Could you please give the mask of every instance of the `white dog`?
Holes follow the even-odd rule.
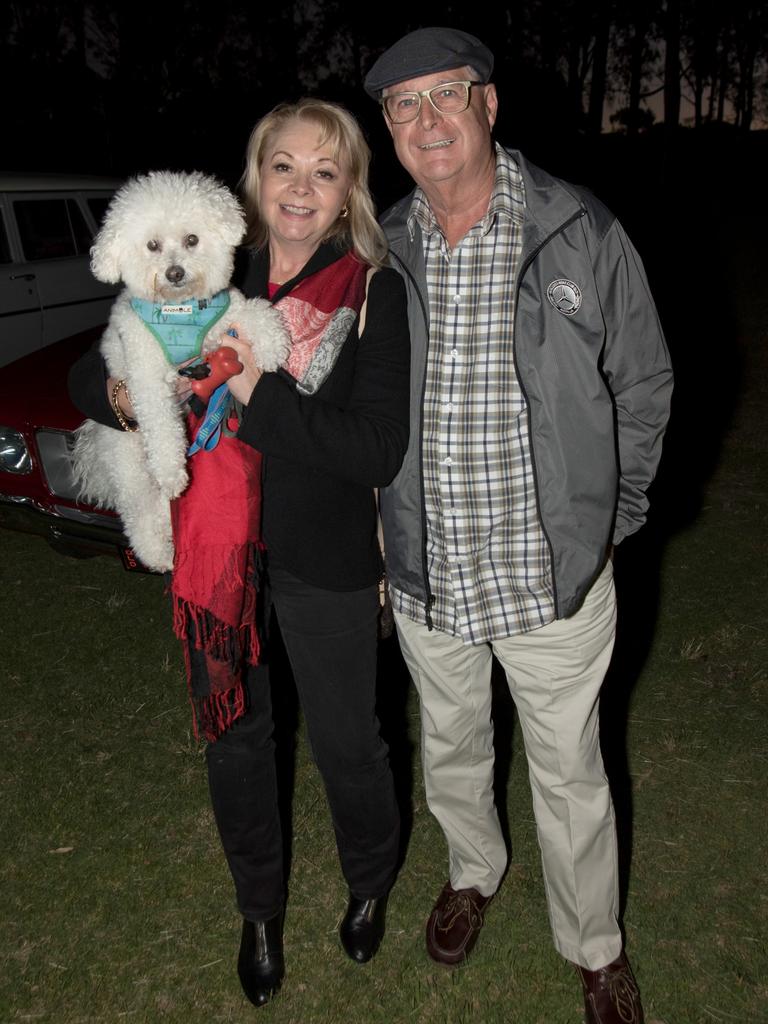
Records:
[[[242,209],[230,191],[212,178],[196,173],[153,172],[130,181],[115,194],[91,251],[91,268],[97,279],[109,283],[123,282],[126,286],[115,301],[101,347],[110,377],[126,381],[139,429],[125,432],[88,420],[77,430],[74,463],[84,499],[117,511],[137,556],[150,570],[167,571],[174,565],[169,501],[181,494],[187,483],[185,414],[177,395],[177,363],[196,353],[184,350],[191,336],[201,355],[213,350],[234,323],[252,343],[257,366],[274,371],[287,357],[290,344],[279,313],[265,300],[246,300],[238,290],[229,287],[235,250],[246,229]],[[167,330],[177,317],[191,322],[180,331]]]

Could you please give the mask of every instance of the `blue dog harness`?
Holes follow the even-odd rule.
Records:
[[[157,340],[170,364],[176,365],[201,354],[203,341],[211,329],[229,308],[230,300],[228,290],[222,290],[209,299],[188,298],[176,303],[158,303],[136,298],[130,300],[133,310]],[[214,391],[209,402],[205,417],[187,454],[191,455],[201,450],[212,450],[218,442],[224,420],[232,407],[231,396],[225,383]]]
[[[130,303],[134,311],[160,344],[170,364],[174,365],[201,354],[203,340],[211,329],[229,308],[230,300],[228,290],[222,290],[209,299],[188,298],[175,303],[160,303],[131,297]]]

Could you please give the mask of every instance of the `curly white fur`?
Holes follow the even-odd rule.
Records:
[[[132,179],[116,193],[91,251],[93,273],[100,280],[112,283],[122,280],[126,287],[115,300],[101,346],[110,376],[127,381],[139,426],[138,432],[122,432],[87,419],[76,433],[74,463],[82,498],[117,511],[138,558],[150,569],[167,572],[174,565],[170,520],[170,500],[182,493],[187,483],[186,452],[188,443],[182,411],[176,397],[177,368],[169,364],[161,346],[132,310],[129,299],[176,301],[182,298],[209,298],[227,287],[232,273],[235,248],[246,230],[242,209],[231,192],[214,179],[197,172],[189,174],[161,171]],[[266,371],[275,370],[288,356],[289,340],[278,311],[264,300],[246,300],[238,290],[229,288],[230,307],[202,343],[204,353],[217,347],[234,322],[251,342],[257,364]]]

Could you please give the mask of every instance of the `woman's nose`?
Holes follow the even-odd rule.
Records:
[[[299,173],[294,179],[292,186],[293,190],[298,194],[305,195],[312,191],[312,181],[309,174]]]

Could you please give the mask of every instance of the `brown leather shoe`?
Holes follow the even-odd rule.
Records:
[[[447,882],[440,894],[427,922],[426,935],[427,950],[431,958],[439,963],[452,966],[464,960],[473,948],[484,922],[484,912],[492,897],[483,897],[475,888],[455,890]]]
[[[585,1024],[643,1024],[644,1018],[638,987],[625,954],[623,951],[615,961],[596,971],[589,971],[575,964],[581,979],[584,991],[585,1009]]]

